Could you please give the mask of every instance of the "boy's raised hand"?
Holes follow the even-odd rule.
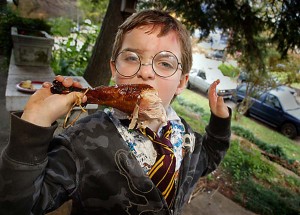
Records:
[[[23,113],[21,117],[22,119],[34,124],[45,127],[49,127],[54,122],[58,119],[66,114],[74,103],[78,98],[78,97],[82,98],[82,102],[86,102],[86,96],[83,96],[83,94],[78,92],[74,92],[64,95],[56,94],[52,94],[50,90],[51,83],[45,82],[42,88],[36,91],[30,98],[25,106]],[[72,86],[77,87],[81,87],[80,83],[74,81],[70,78],[65,78],[61,76],[57,76],[56,80],[61,81],[66,88]]]
[[[211,110],[213,114],[221,118],[225,118],[229,117],[229,113],[227,105],[224,102],[224,101],[223,97],[217,95],[216,88],[217,86],[220,82],[219,78],[218,80],[214,81],[211,85],[208,92],[209,105]]]

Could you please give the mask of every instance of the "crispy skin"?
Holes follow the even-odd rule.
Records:
[[[64,87],[60,81],[54,80],[50,91],[54,94],[67,94],[75,91],[84,93],[86,91],[87,100],[86,104],[92,104],[105,105],[116,108],[128,114],[132,113],[140,97],[140,94],[145,90],[154,90],[150,85],[142,84],[134,84],[114,86],[101,86],[94,88],[88,89],[87,93],[87,88],[68,87]]]
[[[104,105],[112,107],[120,110],[128,114],[131,121],[129,128],[130,129],[142,127],[146,127],[154,120],[164,124],[166,123],[166,113],[161,100],[158,96],[157,91],[149,85],[143,84],[136,84],[113,86],[100,86],[92,89],[78,88],[73,87],[67,88],[63,86],[60,82],[54,81],[51,90],[52,93],[65,94],[75,91],[82,92],[86,92],[87,100],[86,104],[93,104]]]
[[[124,85],[107,87],[105,86],[101,86],[88,91],[86,94],[87,98],[87,103],[94,104],[105,105],[116,108],[128,114],[132,114],[135,107],[139,102],[140,97],[141,93],[145,90],[154,90],[151,86],[143,84],[137,84],[133,85]]]

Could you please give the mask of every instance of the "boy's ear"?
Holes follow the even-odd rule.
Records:
[[[112,79],[115,79],[115,75],[116,73],[114,64],[112,60],[110,60],[110,68],[112,75]]]
[[[181,94],[184,89],[185,89],[188,82],[189,76],[188,72],[187,74],[182,75],[182,76],[176,91],[175,94],[176,95],[177,95]]]

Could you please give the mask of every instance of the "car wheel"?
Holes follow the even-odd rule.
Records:
[[[293,139],[294,138],[297,136],[297,131],[295,126],[291,123],[286,123],[282,125],[281,128],[281,133],[289,138]]]

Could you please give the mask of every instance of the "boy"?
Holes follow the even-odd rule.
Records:
[[[81,120],[56,137],[52,137],[54,131],[57,126],[55,121],[67,112],[79,95],[85,103],[86,97],[79,93],[72,93],[65,95],[53,95],[50,91],[51,84],[47,83],[30,98],[23,112],[12,115],[12,122],[10,142],[2,154],[0,165],[0,214],[42,214],[54,210],[69,199],[73,200],[73,214],[180,214],[199,178],[213,171],[221,161],[229,145],[230,131],[230,113],[222,98],[217,96],[216,91],[217,80],[212,85],[208,95],[212,115],[204,136],[194,133],[183,119],[179,118],[170,105],[172,99],[183,91],[187,83],[192,60],[192,54],[189,34],[179,22],[164,12],[149,10],[134,14],[121,25],[117,34],[112,54],[111,71],[116,84],[149,84],[157,90],[167,114],[168,125],[163,127],[157,123],[150,124],[148,129],[128,131],[128,124],[122,120],[128,117],[116,109],[100,111]],[[155,178],[159,172],[156,163],[162,157],[157,145],[165,141],[172,146],[164,148],[168,155],[162,156],[172,159],[169,166],[163,171],[164,176],[172,175],[168,182]],[[71,79],[60,77],[55,78],[66,86],[81,86]],[[161,187],[165,182],[167,187]],[[162,138],[156,141],[157,136]],[[169,133],[163,133],[166,129]]]

